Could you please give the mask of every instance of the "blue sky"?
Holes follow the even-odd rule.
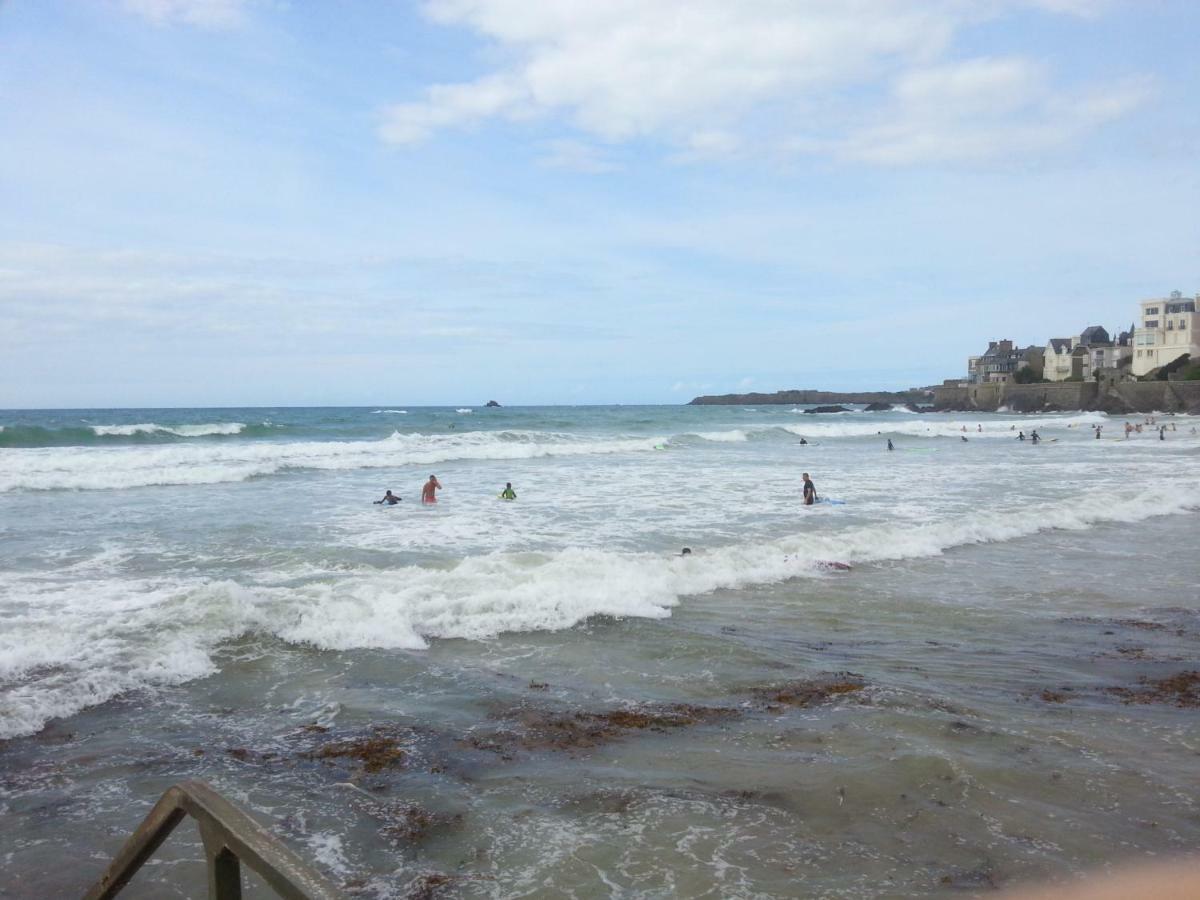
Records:
[[[1200,291],[1200,60],[1195,52],[1200,6],[1190,0],[697,0],[651,3],[640,0],[435,0],[427,3],[289,2],[285,0],[8,0],[0,15],[0,407],[230,405],[683,402],[698,393],[795,388],[902,388],[958,375],[990,338],[1040,344],[1090,325],[1127,326],[1143,297]]]

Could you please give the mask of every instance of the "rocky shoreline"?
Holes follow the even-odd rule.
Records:
[[[1004,409],[1022,413],[1038,412],[1097,411],[1115,415],[1164,412],[1187,413],[1200,416],[1200,381],[1154,382],[1067,382],[1040,384],[989,384],[935,388],[933,409],[940,412],[959,411],[995,412]]]

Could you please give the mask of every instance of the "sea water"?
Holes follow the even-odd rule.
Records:
[[[365,408],[0,411],[0,897],[79,895],[167,786],[200,777],[249,810],[337,884],[359,896],[580,897],[890,896],[969,892],[1194,849],[1200,834],[1196,670],[1200,669],[1200,563],[1194,548],[1200,497],[1200,419],[1168,415],[1126,440],[1121,419],[1100,414],[917,414],[904,410],[813,414],[791,407],[416,408],[397,405]],[[194,896],[204,885],[196,832],[185,825],[129,887],[130,897]],[[824,503],[802,506],[801,472],[810,472]],[[418,503],[429,474],[444,486],[434,507]],[[389,488],[404,498],[396,507],[374,504]],[[511,481],[519,499],[496,498]]]

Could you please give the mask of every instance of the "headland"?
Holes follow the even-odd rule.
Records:
[[[691,400],[688,405],[753,405],[786,404],[798,405],[847,403],[858,404],[884,403],[891,404],[929,404],[933,398],[932,389],[919,389],[897,392],[882,391],[854,392],[837,392],[809,389],[805,390],[784,390],[769,394],[763,393],[732,394],[699,396]]]

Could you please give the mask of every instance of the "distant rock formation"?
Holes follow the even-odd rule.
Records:
[[[494,400],[488,400],[484,407],[493,408],[500,408],[501,404]]]
[[[847,408],[839,405],[825,405],[803,410],[805,414],[836,413],[842,413],[851,411]]]
[[[892,408],[892,403],[872,402],[865,407],[864,411],[871,412],[890,411]]]
[[[787,390],[770,394],[760,393],[697,396],[687,405],[756,405],[779,404],[804,405],[845,403],[858,404],[880,403],[889,404],[913,404],[932,401],[933,390],[916,390],[897,392],[878,391],[874,392],[839,392],[812,390]]]

